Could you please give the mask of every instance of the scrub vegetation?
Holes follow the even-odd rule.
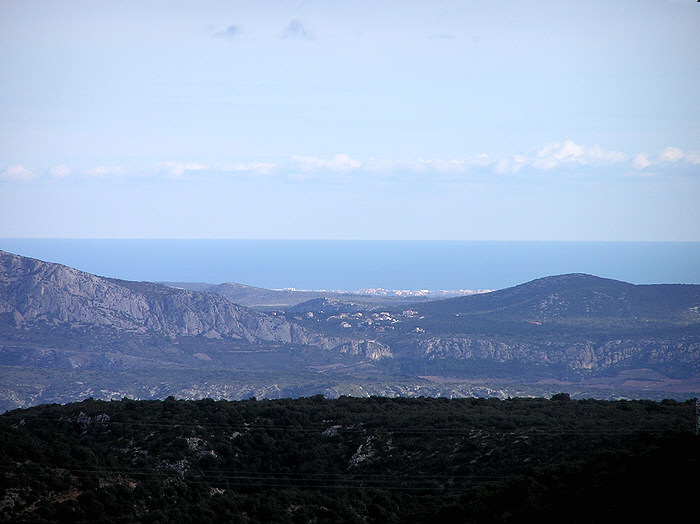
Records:
[[[688,481],[699,466],[700,442],[695,434],[694,402],[573,399],[565,392],[549,398],[473,399],[355,397],[228,401],[201,400],[113,401],[88,400],[68,405],[44,405],[7,412],[0,419],[0,521],[143,522],[429,522],[520,522],[527,518],[549,521],[586,522],[656,516],[670,517],[693,509],[693,484]]]

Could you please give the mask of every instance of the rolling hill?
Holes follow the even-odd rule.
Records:
[[[563,322],[575,319],[583,319],[608,321],[612,319],[646,321],[661,321],[682,324],[700,323],[700,285],[667,284],[639,285],[583,274],[566,274],[542,278],[510,288],[489,293],[442,300],[414,306],[424,315],[479,315],[500,319],[527,321],[556,321]]]

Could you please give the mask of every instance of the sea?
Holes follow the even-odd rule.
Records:
[[[616,242],[502,241],[267,240],[213,239],[61,239],[0,238],[0,250],[65,265],[102,276],[141,281],[222,283],[231,282],[272,289],[352,291],[373,289],[396,290],[492,290],[505,288],[546,276],[570,273],[585,273],[637,284],[664,283],[700,284],[700,242]]]

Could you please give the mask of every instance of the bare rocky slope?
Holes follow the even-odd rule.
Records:
[[[228,339],[251,343],[262,343],[266,342],[314,346],[323,349],[358,350],[364,341],[343,337],[321,336],[284,319],[262,313],[231,303],[221,295],[174,288],[149,282],[134,282],[100,277],[58,264],[45,262],[0,251],[0,312],[3,328],[37,332],[54,328],[63,328],[70,331],[99,330],[122,334],[157,335],[175,339],[179,337],[202,337],[215,340]],[[378,357],[382,353],[375,347],[369,350],[371,356]]]
[[[29,328],[42,324],[52,325],[69,324],[74,327],[97,326],[138,333],[155,332],[168,336],[191,335],[203,335],[216,338],[227,336],[252,341],[256,339],[290,341],[298,337],[292,325],[230,303],[220,296],[173,288],[142,282],[132,282],[103,278],[68,267],[1,252],[0,257],[0,311],[15,327]]]

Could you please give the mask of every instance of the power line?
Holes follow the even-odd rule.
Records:
[[[106,420],[83,422],[76,420],[59,420],[48,418],[33,417],[24,419],[23,426],[33,422],[42,422],[71,424],[82,426],[84,430],[91,426],[109,427],[114,426],[157,428],[176,428],[206,430],[223,430],[242,433],[249,431],[290,431],[304,433],[323,433],[330,430],[340,433],[364,433],[381,431],[397,434],[453,434],[457,436],[479,433],[512,435],[526,433],[557,435],[568,434],[603,434],[662,433],[669,431],[690,431],[690,428],[684,428],[673,425],[662,427],[597,428],[588,426],[553,429],[539,426],[522,426],[510,429],[494,429],[477,425],[465,427],[429,427],[379,426],[331,424],[333,421],[311,427],[302,425],[276,424],[260,424],[240,423],[222,424],[203,422],[189,422],[167,421],[159,422]],[[10,425],[17,426],[21,421],[14,421]],[[696,407],[696,413],[700,415],[700,407]],[[700,398],[695,405],[700,406]]]

